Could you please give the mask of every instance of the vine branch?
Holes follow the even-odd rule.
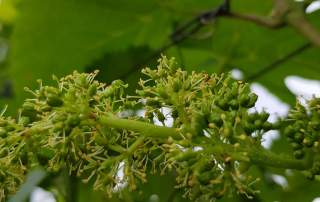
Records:
[[[273,12],[272,16],[259,16],[251,14],[244,14],[231,11],[225,13],[222,16],[246,21],[254,23],[258,25],[273,29],[277,29],[289,26],[295,29],[299,33],[309,40],[314,46],[320,47],[320,32],[307,20],[306,16],[304,3],[298,2],[292,2],[288,0],[276,0],[274,4]]]
[[[121,119],[116,117],[106,116],[102,116],[104,117],[99,118],[99,122],[104,125],[115,128],[122,129],[126,129],[141,133],[143,135],[146,137],[165,138],[171,137],[178,140],[182,138],[177,129],[170,128],[147,123],[145,122],[138,121],[125,119]]]
[[[306,170],[312,166],[312,161],[308,158],[304,160],[299,160],[295,159],[285,156],[275,154],[262,148],[247,148],[237,149],[232,145],[223,143],[219,143],[215,145],[207,145],[207,148],[203,151],[215,154],[227,154],[231,156],[236,157],[231,153],[237,152],[241,152],[248,155],[248,160],[256,164],[263,166],[268,166],[280,168],[284,168],[300,170]],[[134,120],[130,120],[107,116],[104,116],[99,119],[100,123],[109,127],[121,129],[125,129],[135,131],[139,133],[145,137],[162,138],[166,139],[171,137],[177,140],[183,139],[179,133],[179,129],[171,128],[163,126],[157,126],[153,124],[143,122]],[[237,160],[246,161],[246,157],[237,156]]]
[[[281,20],[280,19],[267,17],[254,15],[252,14],[244,14],[230,11],[230,12],[225,14],[224,16],[228,18],[241,20],[251,22],[256,24],[260,26],[263,26],[268,28],[277,29],[282,27],[285,26],[285,23]]]
[[[307,20],[305,12],[305,6],[310,4],[310,2],[292,2],[288,0],[275,0],[271,16],[260,16],[252,14],[239,13],[231,10],[231,5],[230,0],[224,0],[222,4],[216,8],[210,10],[202,13],[196,16],[189,21],[177,28],[169,37],[170,41],[166,44],[157,50],[144,61],[130,70],[121,77],[123,79],[128,78],[126,77],[139,69],[151,60],[159,56],[163,52],[171,47],[180,43],[187,39],[192,35],[197,32],[203,27],[215,21],[217,18],[222,17],[233,19],[241,20],[253,23],[257,25],[272,29],[279,29],[290,26],[311,42],[309,46],[314,45],[320,48],[320,32]],[[295,51],[292,52],[287,55],[295,55]],[[278,60],[271,64],[278,64]],[[288,57],[285,59],[289,59],[293,57]]]
[[[45,86],[39,80],[39,88],[33,91],[26,88],[34,97],[24,101],[17,118],[7,117],[0,113],[0,176],[2,180],[0,186],[0,202],[8,195],[16,192],[19,185],[24,181],[27,170],[41,165],[49,172],[56,173],[66,169],[69,175],[79,177],[86,183],[93,181],[94,189],[103,190],[111,197],[118,183],[127,182],[130,190],[135,190],[140,182],[147,182],[147,172],[160,173],[164,174],[173,169],[176,173],[176,186],[182,189],[191,200],[206,201],[221,197],[229,192],[244,194],[250,198],[258,192],[252,185],[257,182],[259,178],[253,178],[244,170],[252,165],[257,165],[280,168],[287,168],[305,171],[307,177],[311,179],[320,174],[319,141],[320,137],[318,133],[320,116],[320,99],[315,98],[308,103],[308,109],[298,104],[283,121],[272,123],[268,121],[269,114],[265,112],[249,113],[248,109],[253,108],[258,96],[251,92],[248,84],[232,80],[231,76],[193,72],[189,74],[177,66],[176,62],[163,56],[159,61],[157,69],[146,68],[142,71],[148,78],[140,80],[138,89],[135,96],[125,95],[126,84],[118,79],[108,86],[95,80],[96,72],[89,74],[74,73],[60,79],[54,78],[58,83],[54,86]],[[280,130],[289,140],[293,150],[292,156],[279,155],[264,149],[261,145],[263,134],[274,129]],[[154,125],[154,117],[163,123],[169,115],[173,118],[172,127]],[[124,113],[136,107],[142,108],[145,112],[143,117]],[[124,179],[118,179],[117,174],[120,168],[124,170]],[[170,108],[170,112],[162,112],[164,107]],[[196,191],[202,187],[206,187],[200,192]]]

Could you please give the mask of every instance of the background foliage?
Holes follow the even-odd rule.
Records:
[[[307,37],[300,34],[294,26],[284,26],[277,28],[260,25],[252,21],[238,19],[222,15],[210,17],[201,14],[220,8],[226,9],[225,1],[218,0],[205,0],[201,1],[187,0],[157,0],[149,1],[145,0],[127,1],[95,0],[87,1],[57,0],[53,1],[33,0],[24,1],[16,0],[1,0],[0,5],[0,104],[9,103],[8,113],[14,113],[25,97],[24,86],[32,88],[36,86],[36,79],[41,78],[47,82],[53,73],[59,77],[75,70],[84,71],[100,70],[99,79],[107,83],[120,78],[131,84],[129,90],[135,89],[135,84],[140,76],[140,69],[155,62],[160,53],[176,57],[179,63],[188,70],[224,73],[236,68],[243,72],[245,80],[259,82],[286,103],[293,104],[295,97],[284,84],[284,78],[289,75],[296,75],[311,79],[320,79],[320,56],[319,46]],[[319,182],[309,182],[297,171],[284,172],[273,169],[259,167],[251,170],[261,175],[261,194],[252,201],[310,201],[320,195],[317,189]],[[142,184],[139,188],[143,193],[130,193],[125,190],[122,199],[113,198],[112,201],[153,201],[152,195],[157,194],[161,201],[186,201],[177,190],[173,190],[174,176],[150,176],[148,184]],[[54,180],[49,176],[42,186],[53,191],[57,196],[66,194],[71,187],[74,194],[66,199],[72,201],[87,201],[89,198],[94,201],[104,201],[101,195],[91,190],[74,179],[68,179],[62,175]],[[230,11],[241,13],[252,13],[262,16],[269,16],[276,1],[237,0],[230,2]],[[305,15],[315,29],[320,30],[320,10]],[[284,175],[290,185],[284,188],[272,181],[272,174]],[[284,151],[287,147],[281,137],[271,149],[277,152]],[[244,197],[222,199],[226,201],[247,201]],[[188,23],[195,23],[184,29]],[[60,187],[57,191],[55,187]]]

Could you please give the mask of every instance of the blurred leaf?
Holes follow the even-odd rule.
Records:
[[[44,170],[40,169],[36,169],[31,171],[30,172],[27,176],[25,183],[21,186],[19,191],[13,196],[9,199],[9,202],[20,202],[24,201],[28,198],[31,193],[42,180],[46,177],[46,173]]]
[[[93,183],[85,184],[81,182],[80,181],[77,185],[76,189],[78,190],[78,197],[77,195],[78,201],[76,202],[85,202],[89,201],[96,202],[102,202],[106,201],[106,194],[100,191],[93,191]],[[113,200],[109,200],[107,201],[113,202]]]
[[[152,198],[157,198],[159,202],[165,201],[172,202],[189,202],[189,200],[185,198],[182,197],[182,191],[184,190],[174,188],[176,182],[175,181],[175,176],[173,172],[170,172],[165,175],[151,175],[153,174],[148,175],[148,180],[145,184],[140,184],[137,189],[138,191],[130,193],[133,195],[134,199],[135,202],[153,202]]]
[[[51,1],[31,0],[27,2],[21,2],[20,11],[16,24],[11,43],[12,47],[10,72],[14,81],[16,99],[19,103],[25,95],[21,92],[24,86],[35,86],[35,80],[41,78],[44,80],[48,80],[52,74],[64,75],[75,70],[83,70],[84,66],[90,64],[91,61],[102,56],[105,52],[124,49],[130,45],[135,45],[144,44],[152,47],[159,46],[167,36],[167,31],[169,27],[163,29],[163,24],[167,23],[168,18],[164,15],[158,12],[156,4],[148,1],[140,1],[135,2],[136,9],[131,9],[127,6],[119,7],[115,10],[113,1],[102,1],[98,0],[92,1],[67,1],[63,0]]]
[[[136,89],[138,85],[137,82],[141,76],[144,76],[140,72],[142,68],[151,64],[155,66],[157,59],[152,58],[153,52],[150,48],[146,47],[131,47],[125,50],[116,51],[104,54],[101,58],[95,60],[87,66],[86,71],[91,72],[97,69],[100,69],[97,79],[108,84],[117,79],[125,80],[129,85],[128,90],[127,88],[127,93],[134,94]]]
[[[226,20],[220,22],[221,29],[221,33],[233,33],[228,40],[238,38],[234,53],[231,62],[232,65],[244,71],[245,76],[249,77],[259,71],[271,64],[275,61],[289,54],[306,43],[306,39],[302,37],[291,29],[287,28],[276,30],[271,30],[256,26],[247,22],[237,22],[239,21],[228,22]],[[277,67],[265,74],[255,80],[263,84],[284,101],[292,104],[295,100],[294,96],[288,90],[284,83],[284,79],[288,74],[297,75],[312,79],[320,79],[320,69],[313,64],[319,64],[320,59],[313,56],[320,54],[320,48],[311,48],[279,65]],[[311,17],[315,20],[320,20],[320,13],[313,13]],[[224,30],[228,26],[231,30]],[[222,41],[217,36],[216,40]],[[218,52],[223,53],[221,49]]]
[[[129,48],[140,46],[148,47],[155,51],[166,43],[172,29],[173,22],[178,20],[182,22],[186,21],[184,17],[200,13],[208,8],[212,9],[222,2],[220,0],[196,2],[190,0],[186,1],[153,1],[141,0],[129,2],[124,0],[116,1],[108,0],[104,1],[98,0],[89,1],[81,0],[77,1],[65,0],[48,1],[34,0],[22,1],[19,6],[18,12],[19,12],[11,42],[12,47],[10,72],[13,80],[15,92],[15,100],[16,104],[21,102],[25,95],[22,91],[24,86],[34,87],[36,79],[41,78],[45,81],[49,79],[52,74],[59,76],[67,74],[74,70],[78,70],[82,71],[85,66],[92,64],[93,61],[112,51],[121,51]],[[117,66],[113,68],[112,73],[117,73],[121,67]],[[16,108],[17,104],[12,107]]]
[[[3,0],[1,1],[0,2],[0,23],[8,24],[12,24],[13,23],[15,18],[17,14],[14,2],[16,1],[12,0]]]
[[[274,62],[284,57],[297,49],[307,43],[306,39],[289,27],[278,29],[271,29],[259,26],[251,22],[247,22],[235,19],[219,18],[217,22],[208,26],[213,26],[212,36],[203,40],[199,39],[191,39],[180,45],[182,51],[182,55],[185,59],[185,66],[195,69],[203,69],[209,72],[218,72],[229,71],[235,67],[243,71],[245,77],[250,77],[268,66]],[[289,75],[296,75],[311,79],[320,79],[320,69],[318,64],[320,63],[320,48],[310,48],[293,57],[264,74],[254,80],[263,84],[284,101],[291,104],[295,101],[295,97],[290,92],[284,84],[284,78]],[[266,15],[266,11],[270,9],[273,1],[265,1],[262,5],[260,1],[249,1],[239,0],[232,4],[232,9],[238,12],[261,13],[261,15]],[[319,11],[309,14],[308,18],[316,27],[320,28],[320,10]]]

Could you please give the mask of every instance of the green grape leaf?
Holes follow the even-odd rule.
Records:
[[[160,45],[166,38],[169,27],[164,27],[167,23],[168,19],[164,13],[160,13],[155,3],[147,1],[138,1],[134,3],[137,8],[132,9],[123,1],[123,7],[115,7],[119,2],[116,4],[112,1],[69,1],[58,0],[56,1],[47,1],[33,0],[26,2],[21,2],[19,9],[19,14],[12,37],[11,46],[12,46],[10,72],[13,80],[15,91],[15,98],[19,103],[24,96],[22,92],[23,86],[34,86],[36,79],[41,78],[47,81],[52,74],[64,75],[74,70],[81,70],[93,60],[102,56],[105,52],[124,49],[129,46],[136,46],[140,44],[144,44],[154,48]]]
[[[318,65],[320,61],[319,55],[320,49],[312,46],[304,49],[293,57],[277,65],[271,65],[276,61],[280,60],[305,45],[309,41],[289,27],[277,29],[271,29],[257,25],[251,22],[243,21],[236,19],[231,19],[220,17],[215,23],[211,25],[211,31],[204,29],[197,34],[201,35],[211,34],[211,37],[204,39],[198,38],[194,38],[181,44],[181,56],[185,61],[185,66],[192,67],[195,69],[201,69],[211,72],[220,72],[229,71],[235,67],[243,71],[245,78],[249,78],[264,69],[270,69],[253,79],[252,81],[259,82],[264,85],[283,100],[288,103],[294,104],[295,98],[285,85],[284,80],[287,75],[295,75],[312,79],[320,79],[320,70]],[[253,1],[250,4],[245,1],[238,1],[232,4],[233,11],[244,13],[257,13],[260,15],[267,15],[267,11],[271,9],[270,1],[265,1],[262,7],[261,2]],[[320,11],[308,14],[308,18],[315,27],[319,28]],[[171,53],[175,51],[168,51]]]

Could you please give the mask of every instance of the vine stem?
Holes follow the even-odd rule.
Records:
[[[294,159],[287,156],[276,154],[264,149],[263,149],[252,148],[248,150],[248,153],[249,157],[253,163],[274,167],[291,169],[302,170],[310,169],[312,167],[313,161],[312,157],[309,155],[304,159],[300,160]]]
[[[206,145],[204,152],[208,152],[214,154],[221,155],[221,154],[229,156],[235,160],[244,161],[249,161],[255,164],[266,166],[281,168],[293,169],[300,170],[304,170],[308,169],[312,167],[313,161],[311,157],[307,156],[305,159],[301,160],[294,159],[288,156],[276,154],[261,147],[249,147],[242,148],[232,145],[224,143],[217,143],[214,145]],[[176,140],[182,139],[182,135],[179,133],[179,129],[162,126],[152,125],[154,124],[139,121],[135,120],[123,119],[113,116],[103,116],[98,119],[98,121],[100,124],[114,128],[131,130],[139,133],[145,137],[162,138],[167,138],[171,137]]]
[[[149,123],[134,120],[124,119],[119,118],[112,116],[102,116],[99,120],[100,124],[101,124],[115,128],[131,130],[140,133],[146,137],[167,138],[171,137],[174,139],[182,139],[182,137],[180,133],[179,134],[179,129],[172,128],[154,125]]]
[[[223,143],[218,144],[207,148],[204,150],[209,153],[220,154],[226,154],[235,160],[244,161],[248,161],[260,165],[274,167],[279,168],[283,168],[299,170],[305,170],[311,168],[313,163],[313,160],[309,154],[305,159],[301,160],[294,159],[288,156],[274,153],[261,147],[251,147],[239,148],[229,144]]]

